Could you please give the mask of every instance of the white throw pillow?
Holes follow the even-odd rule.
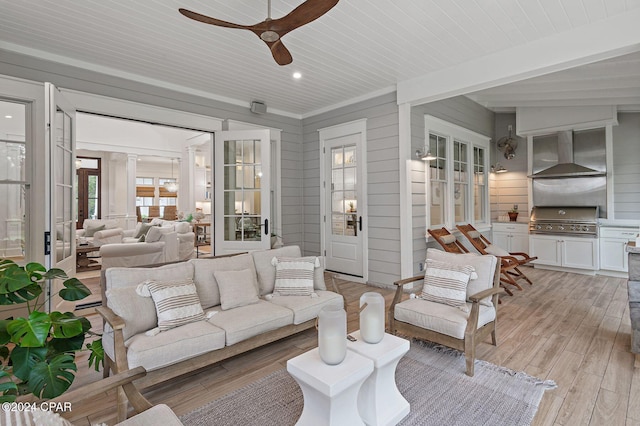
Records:
[[[138,286],[137,291],[139,295],[152,298],[155,305],[158,322],[158,327],[160,331],[164,331],[189,323],[204,319],[205,315],[198,297],[195,285],[192,279],[187,279],[170,282],[152,281],[148,281]]]
[[[287,296],[307,296],[312,295],[314,288],[314,269],[320,266],[319,261],[317,257],[301,257],[297,258],[285,257],[273,257],[272,262],[276,269],[274,295]]]
[[[456,307],[468,313],[468,308],[466,304],[466,297],[467,285],[474,270],[473,266],[459,265],[427,259],[426,264],[424,284],[421,295],[422,299]]]
[[[175,231],[179,234],[182,234],[187,233],[192,231],[192,227],[190,223],[186,222],[176,222],[174,226]]]
[[[215,271],[214,276],[218,284],[220,295],[221,309],[225,310],[257,303],[259,300],[255,275],[250,269],[244,269],[235,271],[230,270],[226,271]]]

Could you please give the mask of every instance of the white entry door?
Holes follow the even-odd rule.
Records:
[[[45,195],[45,207],[48,211],[49,224],[46,228],[45,254],[47,258],[47,266],[62,269],[70,276],[75,275],[75,231],[74,205],[75,201],[74,191],[75,165],[75,108],[64,98],[56,87],[49,83],[45,83],[45,111],[46,131],[45,146],[49,156],[48,169],[46,175],[49,181]],[[50,284],[51,295],[49,309],[63,312],[68,311],[73,311],[74,303],[65,301],[57,295],[62,288],[63,280],[55,279]]]
[[[270,151],[270,130],[248,130],[215,132],[215,226],[215,254],[222,254],[270,248]]]
[[[364,191],[364,161],[365,122],[358,122],[320,130],[320,136],[323,155],[323,213],[325,268],[328,270],[365,279],[366,249],[366,203]]]

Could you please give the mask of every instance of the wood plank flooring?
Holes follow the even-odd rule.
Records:
[[[597,276],[588,276],[529,268],[523,270],[535,283],[522,291],[514,290],[514,297],[504,296],[499,309],[498,347],[483,342],[478,348],[478,358],[516,370],[522,370],[539,378],[556,380],[557,389],[545,392],[540,408],[534,420],[534,425],[640,425],[640,369],[634,369],[634,356],[630,352],[630,324],[627,299],[626,279]],[[287,360],[317,346],[315,329],[302,333],[165,384],[143,391],[152,403],[166,403],[179,415],[189,412],[227,393],[285,366]],[[112,393],[100,398],[74,405],[70,419],[78,424],[114,423],[115,398]],[[394,290],[377,288],[346,281],[337,281],[348,303],[348,330],[352,331],[358,328],[357,308],[360,295],[366,291],[378,291],[384,295],[389,306]],[[79,358],[79,372],[73,387],[100,379],[102,374],[87,370],[85,354]],[[102,328],[97,315],[89,315],[95,328]]]

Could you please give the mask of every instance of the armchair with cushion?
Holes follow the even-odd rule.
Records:
[[[492,345],[497,345],[496,329],[498,313],[498,296],[501,292],[499,276],[500,264],[495,256],[483,256],[469,253],[463,254],[448,253],[430,247],[427,251],[425,275],[400,280],[394,283],[397,287],[395,296],[388,313],[389,331],[394,334],[400,334],[441,344],[464,352],[466,359],[466,374],[473,377],[476,346],[491,334]],[[421,295],[402,301],[404,292],[403,286],[417,281],[424,281]]]
[[[128,267],[157,264],[177,261],[179,253],[178,236],[173,230],[169,228],[151,227],[146,235],[146,240],[143,242],[111,244],[107,244],[100,247],[100,254],[102,258],[102,269],[118,266],[123,267]]]

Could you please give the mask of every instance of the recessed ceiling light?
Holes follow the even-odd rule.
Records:
[[[10,119],[13,117],[10,115],[5,115],[5,118]]]
[[[300,79],[302,76],[303,75],[299,72],[294,72],[293,74],[293,78],[296,79]]]

